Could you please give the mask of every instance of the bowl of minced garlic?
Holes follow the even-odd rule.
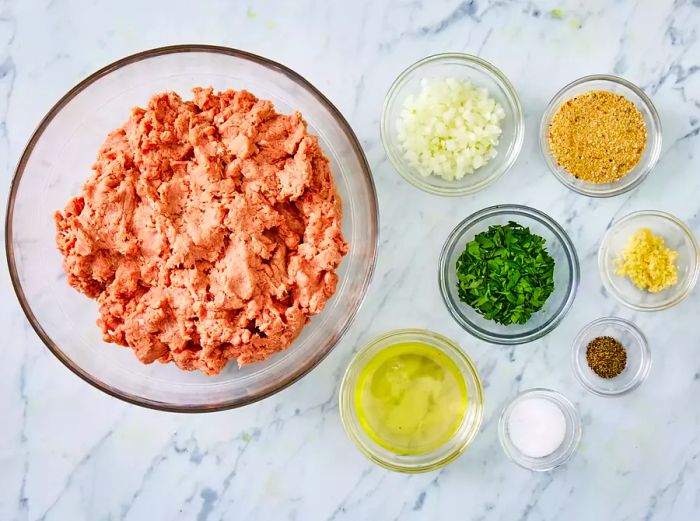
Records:
[[[668,308],[685,299],[695,287],[700,271],[700,250],[692,232],[684,222],[670,214],[658,211],[639,211],[628,215],[613,224],[604,237],[599,253],[599,267],[602,280],[606,289],[622,303],[633,309],[650,311]]]
[[[651,101],[642,90],[626,80],[613,76],[597,75],[582,78],[568,85],[555,95],[546,110],[541,123],[540,136],[543,153],[550,169],[560,181],[576,192],[595,197],[606,197],[620,194],[638,186],[647,176],[658,160],[661,144],[661,133],[659,117]]]

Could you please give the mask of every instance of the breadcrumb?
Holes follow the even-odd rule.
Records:
[[[593,183],[607,183],[617,181],[629,173],[639,162],[646,147],[647,131],[643,116],[636,106],[622,95],[606,91],[589,91],[566,101],[554,115],[548,129],[548,138],[552,152],[558,164],[578,179]]]

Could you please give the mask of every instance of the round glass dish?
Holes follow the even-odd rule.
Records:
[[[648,210],[631,213],[614,223],[606,233],[599,249],[598,262],[601,279],[606,290],[627,307],[641,311],[655,311],[670,308],[683,300],[691,293],[697,282],[700,271],[700,253],[696,239],[687,225],[673,215],[661,211]],[[663,237],[666,246],[678,252],[676,263],[678,274],[678,283],[655,294],[638,288],[626,277],[616,275],[616,260],[631,236],[640,228],[649,228],[653,234]]]
[[[573,244],[564,229],[550,217],[539,210],[519,205],[497,205],[479,211],[466,218],[451,232],[444,245],[439,260],[439,285],[443,300],[453,318],[468,332],[480,339],[494,344],[513,345],[529,342],[544,336],[555,328],[567,313],[574,300],[580,279],[579,261]],[[542,309],[533,315],[526,324],[505,326],[484,318],[473,309],[459,299],[457,288],[456,262],[466,246],[477,234],[487,230],[490,225],[506,225],[510,220],[524,226],[545,239],[545,247],[555,261],[554,283],[555,288]]]
[[[326,356],[346,331],[362,302],[375,266],[378,224],[377,199],[369,167],[355,134],[338,110],[308,81],[284,66],[261,57],[233,49],[203,45],[186,45],[154,49],[125,58],[91,75],[67,93],[47,114],[30,140],[20,160],[11,186],[6,221],[6,250],[12,282],[21,305],[35,331],[62,363],[83,379],[114,397],[156,409],[186,412],[212,411],[244,405],[268,396],[302,377]],[[248,89],[260,97],[270,99],[281,113],[300,111],[328,157],[344,207],[343,232],[351,247],[338,270],[339,280],[336,292],[321,314],[313,318],[290,348],[261,363],[240,367],[231,362],[219,375],[211,377],[178,369],[174,364],[141,365],[130,349],[103,342],[100,328],[94,323],[98,316],[98,304],[68,286],[55,243],[54,212],[80,191],[91,171],[98,149],[109,132],[125,123],[133,106],[142,106],[156,93],[172,89],[189,100],[191,87],[211,86],[215,89]]]
[[[592,197],[609,197],[621,194],[638,186],[649,174],[659,159],[661,149],[662,135],[660,119],[652,102],[646,94],[638,87],[625,79],[610,75],[591,75],[579,79],[569,84],[559,91],[550,102],[544,112],[540,126],[540,144],[546,162],[549,168],[559,181],[575,192]],[[602,90],[622,95],[636,106],[643,116],[647,132],[647,140],[645,149],[639,163],[622,178],[612,183],[592,183],[580,180],[558,165],[549,144],[548,131],[551,120],[563,103],[576,96],[592,90]]]
[[[639,386],[648,376],[652,362],[651,353],[646,339],[642,332],[631,322],[617,317],[605,317],[594,321],[584,327],[573,342],[572,361],[575,376],[588,391],[600,396],[613,396],[625,394]],[[588,344],[594,339],[602,336],[609,336],[615,338],[624,346],[627,356],[627,365],[621,374],[613,378],[602,378],[592,371],[588,365],[586,355]]]
[[[580,416],[574,404],[559,392],[542,388],[534,388],[522,392],[511,401],[504,409],[499,419],[499,439],[504,452],[513,462],[522,467],[534,471],[549,471],[566,463],[574,454],[581,440],[582,430]],[[564,440],[556,450],[547,456],[536,458],[531,457],[521,452],[510,439],[508,424],[510,416],[514,408],[519,402],[532,398],[539,398],[548,400],[558,407],[564,415],[566,422],[566,428]]]
[[[439,334],[427,330],[413,329],[402,329],[387,333],[372,341],[357,353],[349,364],[342,381],[339,394],[340,415],[344,427],[350,438],[368,458],[381,466],[394,471],[413,473],[433,470],[444,466],[459,456],[471,442],[478,432],[483,416],[483,388],[475,366],[469,357],[451,340]],[[362,369],[381,350],[401,342],[420,342],[435,347],[448,356],[458,367],[466,385],[467,393],[467,409],[459,427],[451,439],[431,452],[414,455],[404,455],[393,452],[381,446],[370,437],[362,426],[358,417],[355,404],[355,388]]]
[[[385,98],[381,122],[381,138],[386,152],[394,167],[403,178],[411,184],[429,193],[445,196],[459,196],[477,192],[496,180],[512,167],[521,149],[524,135],[524,122],[519,98],[512,84],[499,70],[489,63],[475,56],[456,53],[429,56],[413,64],[399,75],[390,88]],[[501,121],[502,133],[496,149],[498,153],[487,164],[458,180],[446,180],[436,175],[424,176],[408,163],[404,156],[402,146],[398,139],[397,124],[405,99],[420,92],[422,79],[455,78],[469,81],[478,87],[485,87],[493,98],[504,108],[505,118]]]

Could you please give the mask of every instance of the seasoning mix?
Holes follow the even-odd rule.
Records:
[[[558,164],[578,179],[592,183],[609,183],[619,180],[629,173],[639,162],[646,147],[647,131],[643,116],[634,104],[623,96],[612,92],[604,91],[589,91],[566,101],[552,118],[548,131],[548,138],[552,153]]]
[[[608,336],[603,336],[595,338],[589,342],[586,351],[586,356],[587,364],[593,372],[602,378],[608,379],[613,378],[621,374],[624,370],[627,364],[627,354],[623,345],[615,338]]]

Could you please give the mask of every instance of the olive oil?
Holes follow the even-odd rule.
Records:
[[[359,422],[370,438],[383,447],[398,454],[415,455],[427,453],[439,447],[451,438],[458,429],[466,412],[468,399],[465,381],[457,364],[446,354],[434,346],[420,342],[401,342],[385,348],[371,359],[362,370],[355,387],[355,405]]]

